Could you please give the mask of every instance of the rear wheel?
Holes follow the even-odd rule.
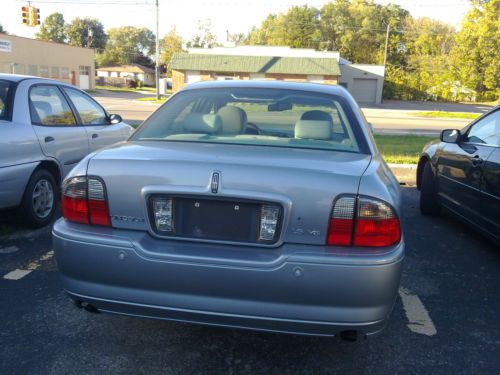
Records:
[[[421,187],[420,202],[420,210],[423,215],[438,215],[440,212],[440,207],[437,200],[435,181],[433,173],[429,162],[427,162],[424,167],[422,177]]]
[[[30,227],[41,227],[50,223],[54,216],[57,204],[57,186],[53,175],[48,171],[44,169],[39,169],[32,174],[26,188],[20,208],[21,220]]]

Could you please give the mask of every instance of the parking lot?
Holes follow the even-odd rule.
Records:
[[[32,232],[21,227],[16,233],[0,237],[0,368],[0,374],[144,373],[151,374],[186,374],[357,373],[466,373],[495,374],[500,370],[500,314],[500,250],[479,235],[448,215],[434,218],[421,217],[418,208],[418,193],[415,188],[404,187],[404,213],[403,222],[407,250],[400,291],[389,325],[381,335],[375,338],[353,342],[342,341],[338,338],[321,338],[262,333],[102,314],[92,314],[74,307],[61,289],[52,250],[50,227]]]

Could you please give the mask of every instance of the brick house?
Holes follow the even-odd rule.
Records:
[[[217,80],[240,79],[246,80],[259,79],[311,82],[318,82],[337,85],[340,72],[338,60],[333,56],[321,56],[317,51],[305,50],[294,50],[287,47],[246,47],[202,49],[192,49],[187,53],[179,53],[174,55],[169,65],[172,70],[173,91],[177,91],[189,83],[202,80]],[[302,51],[313,52],[306,54]],[[296,52],[302,52],[302,56]]]
[[[330,84],[340,84],[347,88],[360,103],[381,103],[384,72],[384,67],[376,65],[363,65],[353,64],[339,56],[339,52],[331,52],[317,51],[310,49],[298,49],[287,47],[261,46],[239,46],[230,48],[219,47],[208,49],[196,48],[190,49],[186,52],[174,54],[168,68],[172,69],[172,87],[174,92],[193,82],[208,80],[276,80]]]

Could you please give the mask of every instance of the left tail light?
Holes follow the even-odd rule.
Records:
[[[79,176],[67,179],[63,182],[62,191],[62,210],[63,216],[66,220],[86,224],[106,226],[111,226],[105,184],[99,177],[89,177]]]

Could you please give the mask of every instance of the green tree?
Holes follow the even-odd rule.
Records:
[[[160,41],[160,48],[161,52],[160,57],[161,64],[169,64],[174,54],[182,51],[182,38],[177,32],[175,28],[172,28]],[[167,76],[171,77],[171,71],[172,70],[168,69]]]
[[[187,42],[187,48],[210,48],[215,47],[219,45],[216,35],[212,31],[212,26],[210,20],[205,20],[203,21],[198,21],[197,34],[195,34],[191,40]]]
[[[0,23],[0,32],[5,33],[6,33],[6,31]]]
[[[108,37],[106,46],[103,52],[98,54],[97,59],[99,65],[103,66],[122,65],[134,63],[149,66],[154,64],[149,56],[155,54],[155,36],[153,32],[146,28],[139,28],[131,26],[125,26],[123,27],[108,29]]]
[[[57,12],[53,13],[46,17],[40,27],[40,31],[36,34],[36,38],[42,40],[63,43],[66,41],[65,27],[65,23],[63,15]]]
[[[475,0],[472,4],[472,8],[465,17],[460,31],[456,37],[456,41],[451,53],[451,58],[454,76],[464,85],[468,88],[474,90],[480,94],[479,99],[493,100],[500,97],[500,0],[479,1]]]
[[[277,45],[284,45],[299,48],[317,48],[319,44],[321,34],[319,28],[319,11],[315,8],[305,5],[291,7],[286,13],[278,15],[269,15],[262,23],[260,28],[254,28],[250,33],[248,39],[248,44]]]
[[[70,24],[66,24],[65,31],[70,45],[93,48],[100,50],[104,48],[106,45],[107,36],[104,30],[104,26],[99,20],[86,17],[87,18],[75,18]]]

